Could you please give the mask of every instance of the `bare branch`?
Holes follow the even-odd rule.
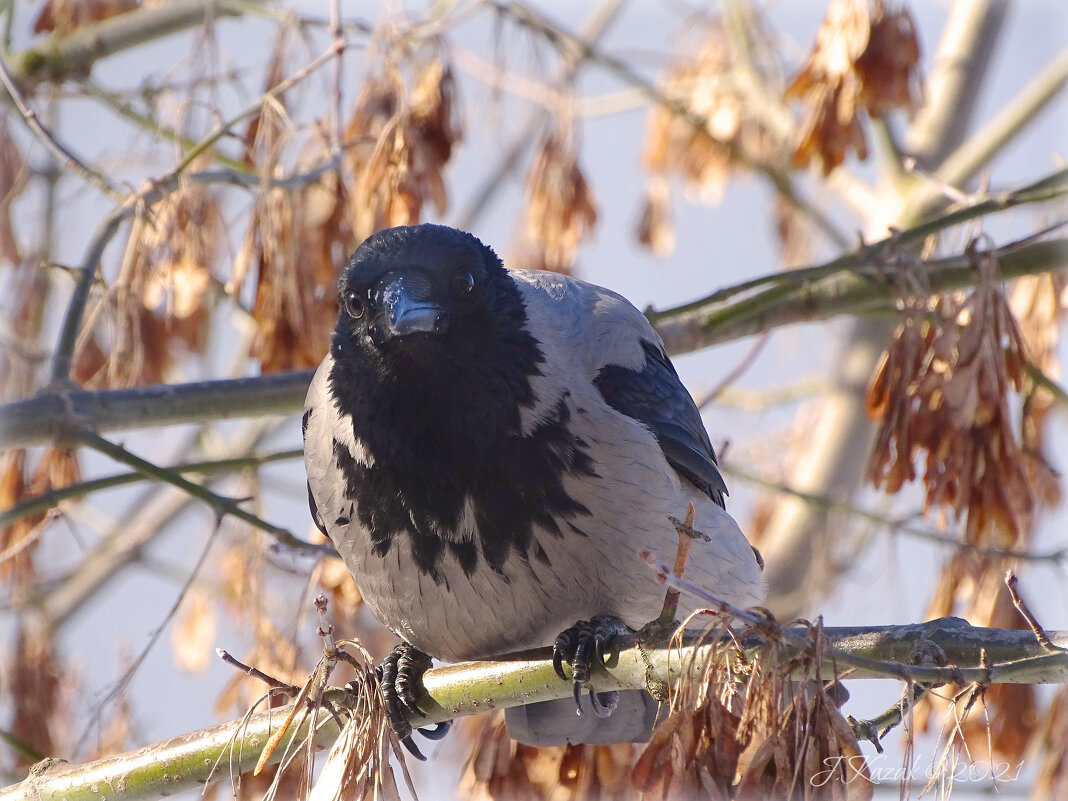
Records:
[[[128,430],[141,427],[293,413],[301,408],[313,374],[311,370],[269,374],[248,378],[195,382],[178,385],[161,385],[98,392],[79,390],[49,393],[0,407],[0,449],[21,447],[69,437],[69,432],[89,421],[101,432]]]
[[[0,56],[0,81],[4,86],[26,124],[62,167],[75,172],[87,182],[95,186],[105,194],[117,200],[123,198],[123,193],[112,186],[105,176],[88,166],[69,149],[58,141],[54,135],[40,120],[35,110],[29,107],[7,65],[4,59]]]
[[[286,529],[270,523],[240,507],[238,500],[218,495],[206,487],[190,481],[173,471],[154,464],[131,453],[121,446],[115,444],[88,429],[83,429],[75,434],[81,443],[145,474],[183,490],[190,495],[209,504],[220,516],[231,515],[271,535],[283,546],[306,552],[332,553],[332,548],[314,545],[299,539]]]
[[[27,50],[13,56],[14,76],[20,83],[34,84],[46,81],[61,82],[69,78],[87,75],[98,60],[220,17],[241,15],[251,6],[264,0],[176,0],[165,4],[151,5],[83,27],[60,39],[49,39],[40,47]]]
[[[1029,631],[976,628],[955,617],[911,626],[824,628],[826,672],[831,675],[847,661],[868,666],[850,671],[850,678],[908,678],[914,681],[1051,682],[1068,681],[1068,654],[1050,654],[1037,643]],[[145,798],[174,793],[223,778],[213,776],[213,765],[228,764],[238,773],[252,770],[268,737],[292,711],[289,706],[250,716],[245,722],[229,722],[84,765],[71,765],[54,761],[35,767],[24,782],[0,790],[0,801],[26,797],[79,798],[92,786],[108,787],[117,799]],[[424,675],[420,726],[499,708],[571,696],[572,686],[556,677],[548,648],[489,661],[434,667]],[[595,691],[645,687],[651,670],[655,680],[678,680],[692,650],[699,665],[704,651],[716,646],[698,637],[702,644],[689,643],[683,653],[664,647],[632,647],[622,650],[612,669],[596,669],[592,678]],[[906,661],[920,639],[934,642],[944,651],[952,668],[912,667]],[[317,720],[316,746],[327,747],[338,735],[337,723],[327,714]],[[747,650],[763,647],[760,636],[744,635],[740,643]],[[325,699],[344,709],[345,692],[332,689]],[[810,645],[810,628],[782,630]],[[1068,632],[1052,632],[1051,640],[1068,645]],[[287,736],[306,737],[307,725]],[[983,667],[981,652],[989,654],[989,666]],[[275,750],[276,758],[287,750],[281,746]]]
[[[933,67],[925,88],[926,103],[909,130],[907,148],[925,170],[936,169],[948,153],[958,146],[966,135],[1001,32],[1008,7],[1006,0],[971,0],[953,4],[934,59]]]
[[[0,512],[0,529],[25,517],[47,511],[67,500],[78,498],[98,491],[156,478],[137,471],[105,476],[50,490],[39,495],[27,498],[10,508]],[[189,473],[206,474],[234,472],[277,461],[302,458],[303,449],[240,457],[183,463],[162,468],[180,474]],[[1,563],[8,552],[0,552]],[[21,541],[19,547],[25,547]]]
[[[673,355],[798,323],[825,320],[844,314],[892,313],[900,297],[891,273],[877,262],[879,243],[849,256],[818,267],[776,274],[727,289],[678,309],[648,314]],[[62,438],[90,420],[100,432],[193,421],[296,412],[301,406],[312,374],[311,370],[249,378],[98,392],[75,390],[46,394],[0,407],[0,448],[22,447]],[[997,252],[1003,278],[1068,269],[1068,238],[1003,248]],[[932,292],[971,286],[976,276],[966,255],[926,263],[927,276]]]
[[[1010,594],[1013,604],[1030,627],[1038,643],[1047,651],[1051,653],[1068,652],[1068,648],[1054,645],[1045,631],[1018,592],[1017,588],[1018,580],[1014,572],[1010,569],[1005,576],[1004,582]]]

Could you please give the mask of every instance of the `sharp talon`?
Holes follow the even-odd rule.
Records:
[[[595,655],[597,660],[601,666],[605,666],[606,662],[604,652],[605,638],[599,634],[595,640]]]
[[[426,757],[420,750],[410,735],[401,738],[401,742],[409,753],[420,761],[427,761]]]
[[[379,677],[381,694],[387,716],[394,731],[409,752],[419,760],[426,759],[412,739],[413,729],[408,720],[425,718],[426,714],[418,707],[416,694],[423,672],[431,665],[431,658],[407,643],[400,643],[383,661],[377,670]],[[443,737],[448,728],[438,726],[429,730],[432,739],[435,734]]]
[[[630,630],[621,620],[609,615],[599,615],[589,620],[580,620],[557,637],[553,646],[553,669],[561,679],[568,680],[562,668],[564,662],[569,663],[577,714],[586,714],[581,696],[588,693],[594,714],[602,718],[610,716],[618,705],[619,693],[614,691],[597,694],[591,687],[591,670],[595,663],[605,667],[618,660],[620,638],[625,637]]]
[[[561,680],[567,681],[567,677],[562,667],[563,657],[562,650],[554,646],[553,659],[553,666],[556,673]]]
[[[619,693],[614,691],[599,694],[591,690],[589,694],[594,713],[598,718],[606,718],[610,717],[618,705],[619,699]],[[607,700],[602,702],[602,697]]]
[[[445,721],[439,723],[432,727],[423,727],[416,730],[420,735],[429,740],[436,741],[443,739],[448,733],[452,726],[452,721]]]

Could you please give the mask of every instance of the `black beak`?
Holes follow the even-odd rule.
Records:
[[[382,333],[388,338],[405,336],[415,332],[440,333],[447,329],[449,320],[447,312],[431,298],[432,286],[429,280],[422,275],[405,272],[387,275],[379,285],[376,294],[377,305],[381,310]]]

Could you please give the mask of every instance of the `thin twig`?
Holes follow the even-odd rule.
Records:
[[[336,153],[341,151],[344,135],[344,131],[342,119],[342,102],[343,96],[342,89],[344,69],[344,48],[335,48],[334,78],[332,87],[331,108],[332,123],[331,130],[333,139],[332,146],[332,151]],[[329,0],[330,17],[329,30],[331,37],[335,42],[344,41],[344,33],[341,26],[341,17],[340,0]]]
[[[247,675],[266,684],[273,690],[280,690],[292,698],[300,692],[300,688],[270,676],[256,668],[245,664],[223,649],[216,649],[217,656],[226,663],[236,668]]]
[[[858,740],[865,740],[872,743],[879,754],[884,753],[881,741],[889,731],[902,722],[905,716],[928,692],[928,688],[921,684],[909,684],[906,688],[901,699],[877,717],[870,719],[857,719],[850,715],[846,717]]]
[[[80,752],[96,722],[109,702],[113,699],[119,697],[126,689],[168,625],[177,613],[188,592],[199,575],[214,544],[222,521],[222,514],[216,516],[216,521],[198,558],[170,608],[158,627],[152,631],[142,650],[108,692],[96,704],[74,750]]]
[[[685,565],[694,539],[700,538],[708,541],[708,536],[694,529],[695,509],[694,505],[690,502],[684,522],[672,516],[668,516],[668,520],[672,523],[676,531],[678,539],[677,553],[673,568],[674,575],[680,578],[684,575]],[[680,594],[679,590],[673,587],[669,587],[666,593],[662,611],[657,621],[660,624],[667,625],[675,622]]]
[[[627,62],[603,53],[538,12],[521,4],[512,2],[491,2],[497,12],[538,33],[557,45],[580,54],[583,59],[598,63],[644,94],[647,98],[682,118],[724,147],[738,163],[766,177],[785,200],[796,208],[818,227],[832,243],[844,248],[849,241],[833,221],[814,205],[803,198],[787,174],[752,158],[732,141],[718,139],[711,131],[707,119],[676,98],[669,97],[642,76]]]
[[[92,237],[80,270],[78,279],[67,305],[53,359],[51,378],[53,385],[60,386],[69,382],[74,359],[74,352],[91,289],[95,282],[104,250],[116,233],[122,221],[132,214],[138,205],[130,198],[108,214],[98,226]]]
[[[1012,141],[1014,136],[1037,116],[1068,84],[1068,50],[1062,50],[1056,58],[1027,86],[1013,97],[996,116],[964,142],[943,163],[936,172],[939,179],[945,183],[958,186],[964,183],[986,164],[1003,148]]]
[[[771,337],[766,333],[757,337],[750,349],[736,365],[711,389],[704,394],[697,402],[698,409],[702,411],[709,405],[718,399],[722,393],[739,379],[755,362],[757,358],[768,342]]]
[[[981,556],[1016,559],[1033,562],[1060,562],[1068,560],[1068,547],[1046,552],[1033,553],[1012,549],[1005,549],[978,545],[929,528],[916,526],[909,523],[917,515],[910,515],[903,518],[891,518],[846,502],[838,501],[824,495],[803,491],[760,476],[740,468],[733,463],[727,462],[720,467],[727,475],[770,491],[798,499],[821,510],[855,517],[880,526],[895,534],[904,534],[950,547],[973,552]]]
[[[127,566],[137,561],[145,547],[195,499],[182,490],[165,485],[162,489],[153,487],[137,493],[127,508],[132,511],[104,532],[102,537],[80,556],[72,570],[35,601],[45,619],[58,631],[102,589],[112,584],[116,575]],[[213,451],[243,455],[260,446],[264,436],[277,428],[277,421],[257,419],[243,424],[235,434],[219,444]],[[191,448],[200,433],[194,433],[177,450],[184,453]]]
[[[1050,653],[1068,652],[1068,648],[1064,648],[1056,645],[1052,642],[1017,590],[1018,579],[1013,570],[1007,570],[1004,582],[1010,594],[1013,604],[1030,627],[1040,645]]]
[[[495,166],[487,172],[487,176],[476,190],[466,209],[457,216],[456,227],[469,231],[497,193],[508,184],[502,178],[516,170],[522,155],[536,139],[536,135],[548,117],[548,110],[539,104],[530,114],[518,133],[506,147],[499,148]],[[598,41],[618,13],[623,0],[608,0],[597,7],[580,29],[579,37],[591,47]],[[569,51],[563,54],[562,63],[554,80],[555,86],[564,86],[572,81],[585,62],[573,52]]]
[[[0,566],[17,556],[35,544],[43,533],[59,515],[56,513],[47,515],[34,526],[32,530],[13,544],[0,552]],[[5,526],[1,523],[0,530]]]
[[[21,118],[44,146],[63,167],[72,171],[110,197],[117,200],[122,198],[124,194],[112,186],[105,176],[90,167],[68,148],[59,142],[52,132],[42,123],[37,114],[27,103],[4,59],[0,55],[0,81],[4,86],[20,113]]]
[[[184,172],[199,156],[210,148],[237,124],[260,111],[267,102],[275,99],[303,81],[349,46],[345,39],[334,39],[326,50],[303,67],[284,79],[260,96],[252,103],[226,120],[220,122],[190,149],[170,172],[159,180],[165,184]]]
[[[241,508],[237,500],[219,495],[203,486],[187,480],[173,471],[154,464],[135,455],[88,429],[83,429],[76,434],[81,443],[137,470],[181,489],[190,495],[207,503],[221,515],[231,515],[271,535],[282,546],[307,553],[328,554],[332,551],[324,546],[312,544],[299,539],[286,529],[272,524]]]
[[[104,88],[89,78],[81,82],[81,87],[85,94],[100,101],[120,116],[153,136],[178,144],[183,150],[196,146],[196,140],[182,135],[177,130],[139,112],[118,93]],[[252,170],[247,164],[214,150],[211,154],[212,159],[229,170],[254,177]]]
[[[139,471],[132,471],[92,479],[56,489],[26,499],[0,513],[0,529],[25,517],[50,510],[66,500],[81,497],[98,491],[156,478]],[[163,468],[180,474],[187,473],[209,474],[243,470],[278,461],[298,459],[303,456],[302,448],[279,452],[226,459],[191,462],[167,466]],[[5,552],[0,554],[0,561],[4,560]]]

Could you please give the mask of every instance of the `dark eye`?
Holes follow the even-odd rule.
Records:
[[[453,276],[452,283],[455,290],[460,293],[469,293],[474,287],[475,282],[473,276],[470,272],[462,271]]]
[[[352,318],[356,320],[362,318],[366,310],[366,302],[362,295],[356,291],[351,289],[343,292],[341,297],[341,301],[345,312]]]

